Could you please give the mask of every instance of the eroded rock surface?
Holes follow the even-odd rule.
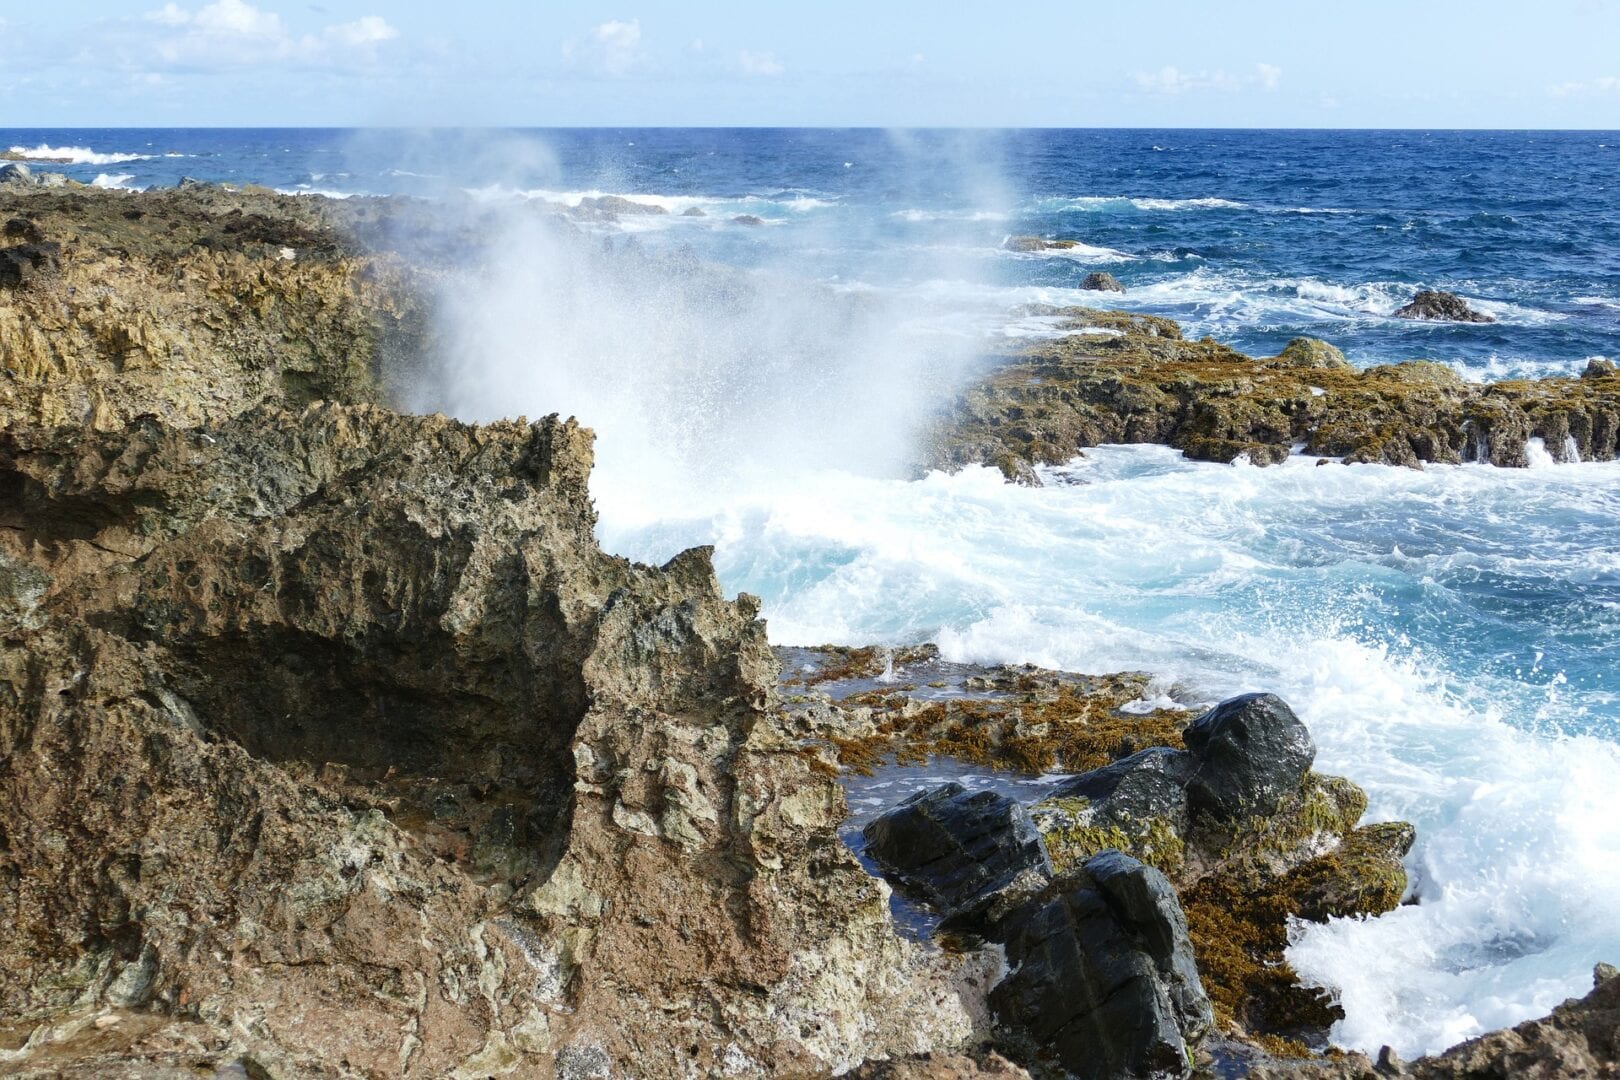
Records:
[[[1035,308],[1031,312],[1062,317],[1069,336],[1008,347],[987,377],[969,389],[940,417],[922,464],[945,470],[971,464],[988,464],[1023,482],[1037,482],[1033,466],[1066,462],[1084,448],[1109,443],[1162,443],[1178,448],[1191,458],[1228,463],[1242,456],[1258,466],[1279,463],[1295,449],[1325,459],[1410,466],[1477,461],[1503,466],[1526,466],[1528,440],[1540,437],[1556,460],[1610,460],[1620,453],[1620,377],[1601,369],[1585,376],[1470,384],[1437,362],[1413,362],[1354,370],[1332,347],[1300,338],[1274,358],[1252,358],[1211,340],[1186,341],[1172,320],[1087,309]]]
[[[339,235],[302,202],[200,187],[152,198],[28,204],[20,212],[63,245],[62,276],[79,284],[71,304],[33,280],[4,311],[28,372],[9,374],[0,409],[0,1068],[25,1075],[168,1075],[177,1070],[283,1076],[828,1075],[864,1061],[974,1048],[987,1031],[983,962],[923,950],[895,934],[884,885],[868,876],[837,838],[845,808],[838,784],[785,728],[775,698],[776,668],[752,599],[725,600],[703,548],[654,569],[603,554],[593,539],[590,432],[560,418],[472,426],[366,404],[382,393],[374,322],[379,313]],[[138,349],[103,334],[150,316],[152,333]],[[92,308],[86,295],[110,274],[131,283]],[[220,316],[221,295],[253,298],[249,312]],[[309,259],[278,256],[296,228]],[[138,251],[113,250],[126,227]]]

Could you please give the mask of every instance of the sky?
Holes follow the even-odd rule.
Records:
[[[0,0],[0,128],[100,126],[879,126],[1620,128],[1620,0],[1308,3],[1289,0],[1078,2],[929,3],[835,0],[807,3],[622,0],[610,3],[461,0],[66,0]]]

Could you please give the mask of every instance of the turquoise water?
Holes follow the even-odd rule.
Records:
[[[82,180],[139,188],[191,175],[342,195],[400,192],[438,199],[446,212],[514,210],[485,279],[441,298],[450,355],[412,404],[472,418],[573,412],[599,433],[593,485],[607,547],[651,562],[711,542],[725,587],[759,593],[776,643],[937,641],[949,659],[1155,673],[1161,688],[1206,700],[1257,688],[1282,693],[1313,728],[1322,765],[1367,787],[1374,817],[1414,820],[1420,838],[1409,859],[1415,903],[1377,920],[1300,928],[1290,956],[1304,975],[1338,993],[1348,1015],[1334,1035],[1345,1045],[1419,1052],[1537,1014],[1587,986],[1593,962],[1620,960],[1620,464],[1588,463],[1505,471],[1475,464],[1418,471],[1295,461],[1271,469],[1192,463],[1161,447],[1098,448],[1026,490],[984,470],[903,480],[916,427],[972,373],[987,340],[1055,333],[1015,304],[1096,300],[1076,287],[1087,272],[1106,268],[1130,288],[1124,303],[1263,354],[1302,332],[1335,341],[1359,364],[1435,358],[1471,377],[1577,371],[1591,356],[1620,354],[1620,133],[599,131],[481,132],[0,131],[0,143],[79,159],[65,169]],[[515,211],[536,202],[570,205],[602,192],[623,194],[671,213],[580,225],[592,258]],[[1501,320],[1490,326],[1409,323],[1389,316],[1419,285],[1452,288]],[[1027,256],[1001,250],[1004,236],[1033,232],[1081,241],[1067,254]],[[724,288],[678,269],[695,258],[740,271]]]

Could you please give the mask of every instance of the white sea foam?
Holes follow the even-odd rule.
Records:
[[[1409,862],[1417,903],[1373,921],[1341,920],[1297,929],[1289,959],[1307,979],[1332,989],[1348,1011],[1335,1040],[1370,1052],[1387,1042],[1409,1056],[1536,1015],[1587,984],[1591,963],[1620,953],[1620,751],[1613,743],[1572,734],[1591,702],[1527,651],[1519,675],[1460,675],[1448,657],[1408,641],[1386,622],[1426,595],[1446,611],[1445,583],[1494,572],[1529,582],[1564,574],[1593,553],[1585,538],[1620,531],[1620,464],[1580,465],[1533,471],[1470,466],[1409,471],[1375,466],[1236,468],[1191,463],[1163,447],[1095,449],[1034,490],[1010,486],[988,468],[906,483],[828,472],[706,500],[699,492],[656,520],[605,514],[603,541],[638,558],[661,559],[692,543],[715,542],[724,584],[763,595],[773,641],[899,643],[932,637],[952,660],[1028,662],[1092,672],[1145,668],[1199,700],[1257,688],[1278,691],[1301,712],[1319,743],[1318,765],[1368,788],[1371,820],[1412,819],[1420,837]],[[1445,574],[1462,532],[1503,561]],[[1594,617],[1611,617],[1617,585],[1614,570],[1592,565]],[[1432,523],[1399,541],[1363,529],[1372,521]],[[1583,514],[1584,528],[1567,534],[1558,523]]]
[[[10,147],[11,152],[32,161],[78,165],[109,165],[149,159],[152,155],[133,153],[99,153],[88,148],[67,146],[58,148],[43,144],[34,147],[14,146]]]
[[[1047,212],[1070,210],[1074,211],[1099,212],[1130,210],[1149,212],[1178,212],[1217,209],[1249,209],[1248,204],[1224,198],[1206,197],[1179,199],[1121,196],[1079,196],[1066,198],[1050,198],[1037,201],[1032,209]]]
[[[134,190],[139,190],[129,186],[128,182],[134,178],[134,174],[125,173],[121,174],[114,174],[102,173],[97,175],[91,183],[93,187],[109,189]]]

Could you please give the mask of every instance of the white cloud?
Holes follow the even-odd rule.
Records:
[[[146,20],[169,26],[175,26],[184,25],[190,22],[191,14],[170,1],[161,9],[154,11],[148,12],[143,16]]]
[[[1250,75],[1233,75],[1224,70],[1187,72],[1168,65],[1156,71],[1135,73],[1133,80],[1139,88],[1147,92],[1165,95],[1172,95],[1201,91],[1231,92],[1249,87],[1258,87],[1268,92],[1278,90],[1283,74],[1282,69],[1274,64],[1258,63]]]
[[[1612,76],[1604,76],[1584,81],[1574,81],[1550,86],[1547,91],[1555,97],[1587,96],[1614,93],[1620,93],[1620,77]]]
[[[172,1],[142,16],[144,21],[160,28],[155,39],[146,42],[147,51],[166,67],[199,70],[280,63],[335,66],[351,59],[357,51],[369,54],[379,45],[398,37],[398,31],[380,16],[368,15],[348,23],[328,26],[319,34],[294,34],[276,12],[258,7],[244,0],[216,0],[193,10]]]
[[[341,43],[353,47],[363,47],[375,45],[398,38],[399,32],[382,17],[373,15],[363,17],[353,22],[328,27],[325,34]]]
[[[779,76],[785,73],[786,67],[780,63],[772,52],[753,52],[744,50],[738,54],[738,65],[743,73],[750,76],[771,77]]]
[[[629,73],[641,63],[643,56],[641,49],[641,29],[639,19],[623,20],[614,19],[600,24],[583,40],[572,39],[564,43],[563,52],[565,60],[591,68],[610,76],[621,76]]]

